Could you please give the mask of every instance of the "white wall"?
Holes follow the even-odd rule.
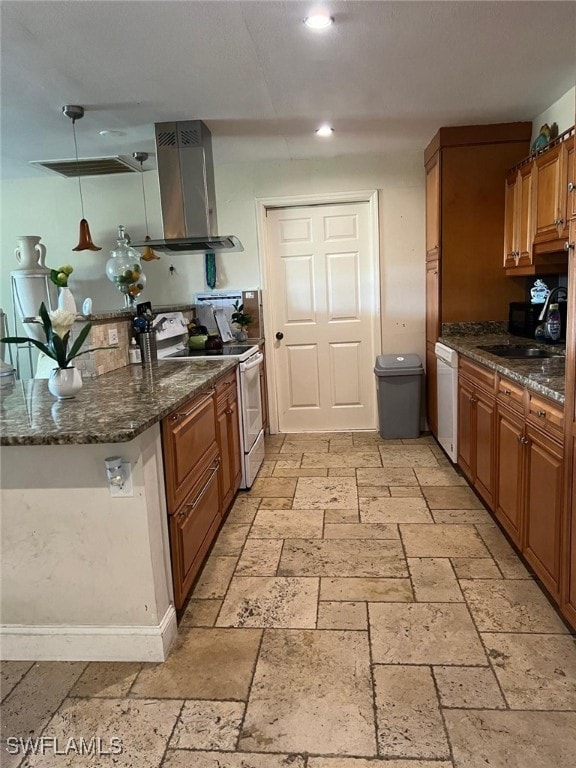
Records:
[[[539,133],[540,127],[546,123],[551,126],[555,121],[558,125],[559,134],[574,125],[575,121],[576,86],[572,88],[543,112],[533,118],[533,124],[532,143]]]
[[[255,198],[356,190],[378,189],[380,200],[382,329],[384,352],[405,351],[424,355],[424,173],[421,153],[399,156],[382,154],[349,158],[335,158],[327,160],[220,164],[215,144],[215,170],[219,227],[220,233],[239,235],[245,249],[243,254],[221,254],[217,255],[218,287],[248,288],[259,286],[260,280],[255,205]],[[80,305],[85,296],[92,296],[96,311],[122,307],[122,295],[105,279],[104,270],[109,251],[114,245],[117,224],[125,224],[133,239],[145,235],[140,176],[133,174],[122,177],[88,178],[82,181],[86,214],[95,243],[103,247],[101,252],[71,252],[77,242],[80,207],[76,180],[41,175],[37,178],[2,182],[1,275],[1,307],[11,309],[9,273],[16,265],[13,255],[16,237],[25,234],[41,235],[47,249],[47,262],[51,267],[70,262],[75,270],[69,283]],[[194,292],[205,289],[203,258],[200,254],[182,255],[162,254],[161,260],[144,265],[148,281],[143,297],[158,305],[190,301]],[[156,171],[148,171],[145,175],[150,233],[152,237],[160,236],[159,198]],[[171,263],[177,268],[172,277],[168,269]]]

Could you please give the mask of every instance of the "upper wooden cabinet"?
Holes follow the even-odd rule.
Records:
[[[505,184],[504,265],[509,276],[527,276],[565,271],[567,262],[564,248],[567,238],[569,221],[576,203],[576,193],[572,192],[574,181],[568,180],[576,175],[574,167],[575,160],[574,141],[571,129],[560,136],[557,143],[531,160],[525,160],[508,174]]]
[[[440,169],[439,154],[438,152],[426,166],[426,250],[427,260],[433,260],[438,258],[440,243]]]

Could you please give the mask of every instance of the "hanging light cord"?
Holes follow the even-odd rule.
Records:
[[[79,163],[75,125],[76,118],[72,119],[74,142],[75,147],[76,167],[80,198],[81,203],[82,219],[86,218],[85,217],[84,212],[83,197],[82,193],[81,180],[79,168]]]
[[[148,237],[149,233],[147,214],[147,208],[145,190],[143,175],[143,162],[144,161],[140,160],[141,174],[141,180],[143,197],[144,209],[145,224],[146,230],[146,234]]]

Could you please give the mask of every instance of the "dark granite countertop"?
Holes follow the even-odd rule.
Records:
[[[2,395],[0,421],[0,446],[15,446],[61,445],[124,442],[131,440],[194,396],[210,388],[218,377],[237,366],[236,359],[223,358],[216,360],[191,360],[183,362],[162,362],[150,367],[133,365],[84,381],[82,389],[74,399],[58,401],[48,391],[47,380],[18,381],[11,391],[3,390]]]
[[[540,344],[532,340],[504,333],[494,334],[479,333],[467,335],[444,335],[440,341],[460,354],[495,371],[521,384],[531,390],[563,404],[565,388],[565,346],[556,345],[552,349],[559,357],[532,359],[512,359],[499,357],[479,348],[479,345],[506,344],[523,344],[551,349],[548,345]]]

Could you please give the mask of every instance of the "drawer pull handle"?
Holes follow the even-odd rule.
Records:
[[[544,417],[546,417],[546,411],[544,410],[537,410],[536,413],[537,416],[541,418]]]
[[[512,394],[510,389],[503,389],[502,392],[504,395],[509,396]]]
[[[191,512],[198,504],[203,496],[206,492],[211,479],[218,470],[220,465],[220,460],[218,457],[210,469],[212,470],[210,475],[203,486],[192,502],[185,504],[185,506]],[[179,514],[183,515],[189,513],[184,511]]]
[[[207,401],[212,398],[215,390],[211,390],[200,402],[194,404],[192,408],[185,412],[179,412],[174,414],[170,417],[173,422],[183,419],[193,413],[193,412]]]
[[[523,436],[521,435],[517,435],[517,440],[519,443],[523,443]]]
[[[225,411],[225,412],[227,415],[231,415],[233,414],[233,410],[231,408],[227,408]]]

